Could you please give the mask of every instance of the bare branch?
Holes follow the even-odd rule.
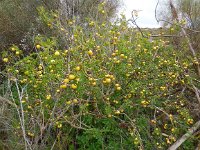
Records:
[[[181,143],[183,143],[190,137],[199,129],[200,125],[200,119],[199,121],[195,123],[193,127],[190,128],[186,134],[185,134],[172,145],[167,149],[169,150],[175,150],[183,144]]]

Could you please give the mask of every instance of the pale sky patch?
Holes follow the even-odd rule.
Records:
[[[123,0],[124,4],[124,6],[122,7],[120,12],[123,12],[125,15],[127,19],[129,19],[131,18],[131,14],[132,10],[142,10],[137,14],[139,15],[137,21],[137,25],[138,23],[139,27],[145,28],[146,27],[152,28],[156,27],[160,27],[160,26],[157,22],[155,18],[155,9],[157,2],[157,0]]]

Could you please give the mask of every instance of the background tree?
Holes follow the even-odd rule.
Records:
[[[73,19],[75,17],[79,18],[79,24],[84,20],[81,18],[103,19],[98,15],[97,15],[99,7],[98,8],[99,4],[103,2],[103,0],[50,0],[52,1],[44,0],[40,1],[30,0],[2,0],[0,3],[0,44],[0,48],[7,48],[8,45],[21,43],[29,37],[31,37],[37,34],[48,34],[49,31],[46,26],[45,26],[39,22],[39,18],[37,8],[42,5],[45,9],[60,13],[62,17],[61,19],[63,23],[67,20]],[[106,0],[104,7],[107,11],[107,19],[112,18],[116,12],[116,11],[119,6],[119,1],[113,0]]]

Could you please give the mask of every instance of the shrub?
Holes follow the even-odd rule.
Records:
[[[62,47],[57,38],[40,35],[35,38],[35,48],[36,52],[24,57],[21,50],[14,44],[9,50],[2,55],[7,65],[4,74],[8,77],[7,88],[10,92],[10,97],[16,105],[15,109],[17,113],[13,116],[14,120],[12,124],[15,135],[15,141],[19,142],[24,139],[26,147],[34,149],[50,149],[48,148],[70,149],[165,149],[171,144],[191,126],[194,121],[186,107],[187,103],[186,98],[183,92],[184,88],[192,82],[192,78],[187,73],[192,66],[187,59],[178,59],[183,57],[181,52],[175,51],[166,41],[159,39],[151,42],[147,39],[140,36],[134,28],[130,28],[124,17],[113,23],[105,23],[89,20],[84,28],[77,25],[73,21],[69,24],[71,29],[65,39],[69,41],[69,45]],[[58,23],[53,29],[66,33]],[[196,138],[191,138],[190,142],[196,142]]]

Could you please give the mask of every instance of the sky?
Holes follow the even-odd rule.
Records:
[[[160,26],[157,22],[155,18],[155,9],[157,2],[157,0],[123,0],[124,4],[122,7],[120,12],[123,12],[125,15],[127,19],[129,19],[131,18],[131,14],[132,10],[141,10],[138,14],[137,24],[140,25],[138,26],[143,28],[147,27],[152,28],[156,27],[160,27]]]

